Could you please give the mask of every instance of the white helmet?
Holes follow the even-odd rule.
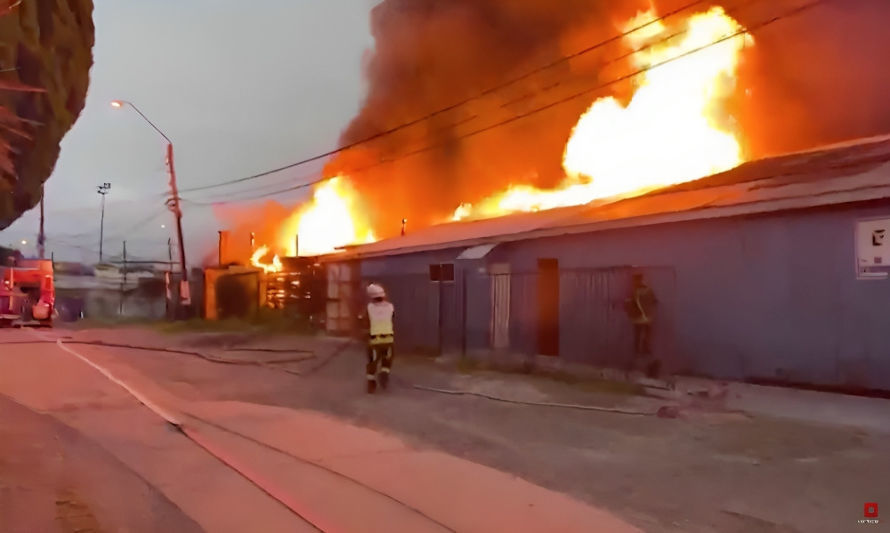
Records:
[[[367,288],[367,294],[370,299],[384,298],[386,295],[385,291],[382,286],[375,283],[371,283]]]

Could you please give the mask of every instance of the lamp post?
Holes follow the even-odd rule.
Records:
[[[166,159],[170,181],[171,197],[167,202],[167,206],[173,213],[175,218],[182,276],[180,291],[181,302],[186,306],[190,305],[190,293],[188,283],[188,276],[186,259],[181,220],[182,216],[175,171],[174,160],[173,144],[169,137],[162,131],[135,105],[131,102],[122,100],[115,100],[111,102],[111,106],[118,109],[129,106],[167,142]]]
[[[97,186],[97,193],[101,195],[102,198],[101,203],[100,234],[99,251],[99,263],[102,263],[103,259],[104,228],[104,226],[105,197],[110,192],[111,184],[107,182]]]

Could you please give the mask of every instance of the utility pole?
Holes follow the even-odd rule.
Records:
[[[124,298],[127,279],[127,254],[126,241],[123,241],[123,248],[122,257],[123,261],[122,274],[122,279],[120,289],[119,312],[119,316],[123,316]]]
[[[40,226],[38,238],[38,256],[40,260],[45,259],[45,243],[44,220],[44,193],[42,190],[41,194],[40,209]]]
[[[131,108],[167,142],[166,159],[170,181],[171,196],[167,202],[167,206],[174,214],[175,218],[182,274],[180,286],[180,303],[188,308],[191,304],[189,291],[187,266],[182,227],[182,215],[175,170],[173,144],[169,137],[162,131],[132,102],[121,100],[115,100],[110,103],[112,107],[120,109],[126,105]]]
[[[111,187],[111,183],[105,182],[97,187],[97,193],[101,195],[101,207],[100,230],[99,255],[99,263],[102,263],[103,259],[104,228],[105,197],[109,192]]]
[[[170,184],[172,197],[170,199],[170,206],[175,215],[177,235],[180,256],[181,270],[180,300],[183,305],[190,306],[191,302],[186,259],[182,227],[182,215],[175,171],[173,145],[171,140],[167,139],[167,160],[170,179]]]
[[[168,238],[167,242],[168,252],[168,258],[167,270],[165,273],[165,312],[167,319],[173,319],[171,302],[172,298],[171,284],[172,280],[173,257],[172,244],[172,239]]]

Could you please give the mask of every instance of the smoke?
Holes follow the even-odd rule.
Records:
[[[883,64],[890,55],[890,34],[885,29],[890,16],[890,3],[885,0],[845,0],[828,2],[799,16],[775,24],[755,34],[756,46],[749,51],[741,76],[742,84],[749,92],[740,91],[735,111],[748,144],[750,155],[755,157],[803,149],[818,145],[890,132],[890,70]],[[764,14],[747,11],[748,16],[740,17],[743,24]],[[779,6],[767,6],[767,11],[774,11]]]
[[[229,204],[214,206],[214,215],[219,220],[225,221],[229,232],[228,249],[228,256],[243,263],[251,256],[255,248],[265,244],[275,247],[275,253],[284,250],[278,250],[281,234],[281,225],[290,215],[293,210],[275,202],[269,201],[260,206],[255,206],[244,208]],[[214,250],[203,258],[203,266],[217,265],[218,260],[217,251],[214,246]],[[252,236],[255,242],[255,247],[252,241]]]
[[[618,33],[617,28],[638,11],[647,9],[648,2],[633,0],[564,0],[555,5],[552,0],[385,0],[372,11],[371,26],[376,45],[365,63],[369,90],[362,110],[342,135],[341,142],[347,144],[410,121],[469,98],[552,61],[585,48]],[[460,137],[567,94],[602,82],[598,66],[603,55],[614,57],[624,50],[614,45],[559,66],[403,130],[342,154],[329,165],[326,171],[349,174],[366,201],[375,229],[381,237],[398,233],[402,218],[409,218],[409,228],[442,221],[462,202],[474,200],[513,183],[528,183],[551,187],[562,179],[561,155],[574,123],[591,102],[582,99],[469,138]],[[434,145],[436,149],[358,172],[349,172]]]
[[[365,200],[378,235],[395,235],[404,216],[416,227],[440,221],[462,202],[477,200],[514,182],[552,187],[563,177],[561,162],[564,146],[578,117],[601,92],[469,138],[459,137],[580,89],[604,82],[629,71],[625,63],[601,68],[606,60],[626,52],[618,42],[407,129],[339,155],[328,167],[328,171],[350,173]],[[341,136],[345,145],[463,100],[525,72],[613,36],[630,17],[650,6],[646,1],[539,0],[385,0],[373,11],[371,24],[376,46],[365,62],[369,89],[363,109]],[[890,52],[890,34],[884,31],[885,21],[890,20],[890,4],[884,0],[836,1],[768,27],[755,35],[756,46],[746,52],[738,95],[730,104],[751,158],[890,130],[890,109],[885,100],[890,74],[878,62]],[[750,26],[793,7],[794,2],[763,2],[750,6],[747,1],[712,2],[730,8],[742,23]],[[686,1],[656,1],[656,12],[665,13]],[[626,98],[629,86],[615,85],[606,93]],[[397,159],[407,153],[430,146],[438,147],[415,156]],[[396,158],[395,162],[366,167]]]
[[[326,166],[325,175],[347,174],[360,194],[375,233],[381,238],[398,235],[404,217],[411,229],[443,221],[463,202],[473,202],[514,183],[554,187],[564,176],[561,164],[565,145],[580,115],[599,97],[611,95],[626,101],[633,88],[629,81],[471,137],[465,135],[576,92],[602,84],[630,72],[630,64],[609,61],[629,51],[618,41],[409,127],[339,154]],[[376,43],[364,61],[368,92],[360,112],[342,134],[341,144],[349,144],[473,97],[518,76],[617,35],[631,17],[650,8],[648,0],[384,0],[372,11],[371,30]],[[834,0],[800,15],[777,22],[754,34],[756,45],[745,51],[736,96],[727,104],[742,136],[749,159],[890,131],[890,106],[886,97],[890,83],[890,71],[881,64],[890,54],[890,33],[884,30],[890,15],[890,3],[885,0]],[[249,231],[257,231],[257,243],[277,242],[279,229],[291,211],[272,202],[262,208],[221,213],[222,218],[233,222],[232,248],[243,258],[249,255]],[[720,4],[744,25],[752,27],[804,0],[761,1],[729,0],[703,3],[695,12]],[[655,1],[655,11],[661,15],[686,4],[688,0]],[[410,157],[405,155],[431,146],[436,147]]]

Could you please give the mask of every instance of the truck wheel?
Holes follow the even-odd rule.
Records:
[[[33,303],[30,298],[26,298],[22,305],[21,312],[21,321],[29,321],[34,319],[33,314]]]

